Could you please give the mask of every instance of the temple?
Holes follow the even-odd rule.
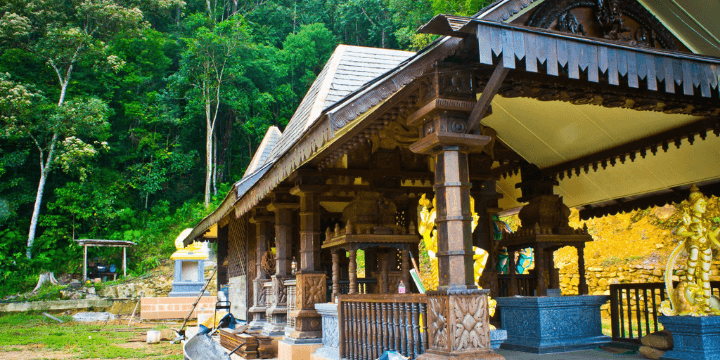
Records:
[[[503,358],[492,349],[491,324],[508,332],[503,348],[539,353],[591,348],[611,340],[601,332],[599,309],[610,297],[588,295],[582,251],[592,235],[568,225],[569,207],[578,208],[583,219],[687,200],[693,183],[705,196],[720,195],[720,67],[720,32],[710,14],[719,6],[676,1],[498,0],[472,17],[438,15],[417,31],[441,36],[417,53],[339,45],[283,131],[271,126],[245,173],[214,212],[197,224],[183,242],[188,245],[208,231],[217,231],[219,265],[228,262],[217,282],[230,285],[230,300],[242,310],[235,317],[249,321],[251,329],[279,339],[278,356],[283,360],[311,354],[316,358],[377,359],[385,350],[396,350],[409,358],[436,359],[458,357]],[[438,287],[423,294],[410,275],[419,255],[421,199],[434,199]],[[567,245],[578,249],[580,283],[578,296],[551,296],[560,288],[552,252]],[[517,275],[514,256],[509,256],[509,274],[494,271],[502,247],[511,252],[531,247],[536,268],[531,275]],[[520,209],[521,228],[496,240],[493,216],[507,209]],[[474,278],[474,246],[489,253],[481,278]],[[487,296],[497,300],[498,314],[490,319]],[[364,276],[358,276],[358,251],[364,251]],[[540,319],[554,318],[560,326],[546,326]],[[479,216],[473,231],[473,212]]]

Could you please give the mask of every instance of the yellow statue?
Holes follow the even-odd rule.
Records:
[[[418,230],[422,238],[430,258],[431,266],[431,272],[430,276],[424,276],[422,280],[426,290],[436,290],[439,285],[439,280],[438,260],[436,256],[437,250],[437,230],[435,229],[436,209],[436,201],[434,197],[431,203],[424,193],[419,201],[419,205],[423,207],[419,215],[420,216]],[[474,277],[476,285],[478,285],[478,280],[483,271],[488,258],[488,253],[484,250],[477,247],[473,247],[474,253]],[[475,211],[474,198],[470,197],[471,202],[470,206],[473,218],[471,228],[473,232],[479,223],[479,216]],[[494,316],[496,301],[488,297],[489,310],[490,316]]]
[[[171,255],[171,260],[205,260],[209,257],[207,251],[203,251],[203,247],[201,243],[195,241],[187,246],[188,247],[183,247],[183,243],[185,238],[189,235],[193,228],[189,228],[182,231],[175,241],[175,244],[177,251]]]
[[[665,272],[665,279],[669,300],[663,301],[660,308],[665,316],[681,315],[704,316],[711,315],[720,315],[720,299],[712,294],[710,286],[710,270],[712,262],[712,247],[720,248],[718,238],[720,227],[710,231],[713,222],[705,214],[708,201],[694,184],[689,195],[689,209],[684,211],[682,224],[676,233],[684,238],[669,257]],[[677,288],[673,288],[672,276],[675,263],[683,251],[688,254],[685,275],[680,279],[680,283]]]

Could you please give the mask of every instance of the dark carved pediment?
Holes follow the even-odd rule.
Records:
[[[655,17],[636,1],[632,0],[545,0],[532,14],[527,21],[526,25],[579,35],[606,39],[634,46],[644,46],[679,51],[678,43],[672,34]]]

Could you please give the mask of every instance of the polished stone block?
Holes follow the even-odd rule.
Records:
[[[332,303],[315,303],[315,308],[322,318],[322,342],[323,346],[314,352],[313,356],[320,358],[334,360],[339,359],[339,335],[338,312],[338,304]]]
[[[611,341],[610,337],[602,335],[602,331],[600,307],[608,301],[608,296],[565,296],[561,297],[513,297],[497,298],[497,306],[501,312],[502,329],[507,330],[507,339],[499,348],[541,354],[563,352],[594,348],[600,345]]]
[[[507,340],[507,331],[503,329],[496,329],[490,331],[491,348],[494,349],[499,349],[502,343]]]
[[[674,346],[672,350],[667,351],[660,359],[663,360],[720,360],[720,316],[695,317],[689,316],[659,316],[658,321],[663,325],[664,329],[672,333]]]

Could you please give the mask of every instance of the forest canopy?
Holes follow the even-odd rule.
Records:
[[[269,125],[284,129],[298,104],[338,44],[416,50],[433,40],[414,31],[438,12],[470,16],[490,2],[483,0],[310,0],[306,1],[174,0],[4,0],[0,5],[0,266],[1,296],[33,282],[39,272],[81,273],[82,250],[72,239],[95,238],[130,240],[139,244],[128,252],[131,273],[140,273],[158,264],[174,249],[172,239],[185,227],[191,226],[215,207],[235,180],[239,180]],[[112,258],[115,249],[98,253]]]

